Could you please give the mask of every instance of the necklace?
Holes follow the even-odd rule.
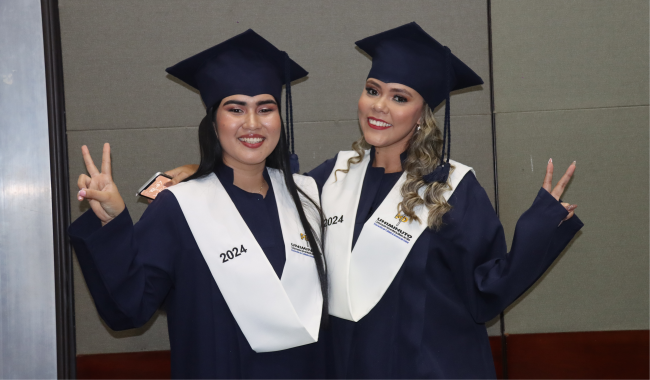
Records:
[[[263,191],[266,184],[266,182],[264,178],[262,178],[262,182],[259,188],[259,190],[256,190],[250,191],[244,188],[244,187],[233,182],[234,185],[239,188],[249,193],[257,193],[263,195]]]
[[[263,195],[263,190],[266,183],[264,179],[262,179],[262,181],[261,185],[259,189],[260,190],[256,192],[260,194],[261,195]]]

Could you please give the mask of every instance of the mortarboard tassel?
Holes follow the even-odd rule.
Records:
[[[286,83],[285,88],[286,94],[285,98],[286,102],[287,136],[287,141],[289,148],[290,157],[289,157],[291,173],[293,174],[299,173],[299,162],[298,157],[295,153],[295,147],[293,123],[293,116],[292,101],[291,86],[290,63],[290,57],[285,52],[285,71]]]
[[[443,130],[443,145],[440,160],[440,164],[430,173],[423,176],[423,180],[427,183],[438,182],[443,183],[447,182],[450,170],[449,158],[450,156],[451,134],[450,129],[450,116],[451,68],[450,55],[451,53],[449,48],[445,46],[445,55],[447,74],[447,94],[445,104],[445,114]],[[445,154],[446,156],[446,162],[445,159]]]

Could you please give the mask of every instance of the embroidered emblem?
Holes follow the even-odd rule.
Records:
[[[409,221],[409,218],[406,216],[399,213],[395,216],[395,219],[398,219],[398,222],[396,226],[400,226],[398,225],[403,222],[405,223]]]
[[[291,251],[297,253],[313,258],[313,255],[310,246],[308,236],[304,233],[300,233],[300,237],[303,242],[300,243],[302,244],[291,243]]]

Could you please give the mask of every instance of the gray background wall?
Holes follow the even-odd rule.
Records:
[[[199,96],[164,73],[166,67],[249,28],[253,28],[278,47],[289,52],[310,74],[307,80],[293,87],[297,151],[304,171],[310,169],[351,145],[359,136],[355,107],[372,62],[353,47],[355,40],[415,20],[476,70],[487,82],[485,86],[453,97],[454,158],[473,166],[489,194],[493,196],[492,142],[490,117],[487,7],[484,1],[457,3],[453,1],[383,1],[379,13],[369,1],[158,1],[109,1],[61,0],[60,5],[70,166],[70,173],[83,173],[84,167],[78,148],[86,143],[98,160],[102,142],[112,143],[114,176],[132,214],[138,219],[147,206],[130,195],[154,172],[198,161],[196,127],[205,112]],[[142,329],[116,333],[102,326],[78,267],[75,279],[78,354],[163,349],[168,348],[165,315],[161,315]],[[89,206],[77,203],[74,192],[71,196],[73,220]],[[71,189],[76,189],[76,178],[71,178]]]
[[[613,1],[571,0],[520,1],[494,0],[492,6],[494,73],[499,189],[501,218],[510,240],[518,216],[532,203],[532,195],[541,185],[546,164],[550,157],[554,159],[557,180],[573,160],[577,161],[576,175],[562,198],[578,205],[577,213],[586,225],[554,266],[539,283],[507,311],[505,320],[508,333],[648,329],[648,244],[649,102],[648,69],[649,46],[648,1],[638,0]]]
[[[111,142],[115,179],[133,216],[138,219],[147,205],[130,196],[153,172],[199,161],[195,130],[204,112],[199,96],[164,73],[166,67],[251,27],[311,71],[307,80],[293,87],[297,148],[303,170],[308,170],[345,148],[359,136],[356,118],[356,104],[371,62],[353,47],[355,40],[414,20],[468,64],[486,81],[486,85],[452,97],[454,158],[474,167],[486,192],[494,198],[490,99],[487,2],[483,0],[445,1],[367,1],[331,0],[271,1],[143,0],[137,1],[59,0],[63,51],[73,220],[88,208],[75,200],[76,175],[85,171],[78,147],[86,143],[98,160],[102,142]],[[648,2],[593,2],[493,1],[494,64],[501,213],[506,230],[511,234],[516,218],[531,202],[540,185],[547,156],[552,156],[561,168],[577,158],[579,171],[565,198],[581,205],[578,211],[588,226],[548,276],[505,315],[508,332],[566,331],[622,328],[616,312],[627,311],[630,328],[647,328],[648,168],[648,75],[648,43]],[[78,354],[168,349],[165,314],[157,315],[145,328],[113,333],[100,320],[77,266],[75,276]],[[629,190],[622,201],[601,206],[615,196],[613,184],[628,180],[616,189]],[[616,158],[610,153],[637,143],[639,150]],[[603,51],[603,43],[617,50],[611,56]],[[610,145],[612,123],[619,134]],[[602,312],[607,315],[592,322],[589,317]],[[603,237],[610,228],[618,232],[616,236]],[[498,325],[491,324],[488,332],[498,334]],[[609,175],[606,186],[601,186],[603,173]],[[609,67],[621,71],[612,79]],[[603,298],[616,304],[601,305]]]

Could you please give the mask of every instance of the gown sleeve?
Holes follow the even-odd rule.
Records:
[[[103,227],[93,212],[89,210],[70,225],[69,234],[83,274],[100,316],[112,330],[121,330],[138,327],[146,323],[160,306],[173,284],[173,256],[182,248],[178,230],[175,226],[180,213],[180,220],[184,220],[180,207],[172,193],[164,190],[148,208],[138,223],[134,225],[127,209]]]
[[[442,241],[440,251],[443,259],[450,268],[455,285],[477,323],[484,323],[495,317],[529,288],[549,267],[581,228],[583,224],[576,215],[562,223],[568,212],[552,195],[542,188],[538,193],[532,205],[518,220],[510,252],[507,252],[507,246],[503,228],[494,211],[487,195],[471,172],[465,176],[449,199],[452,209],[443,218],[444,225],[438,233],[443,235],[443,239],[430,239],[433,241]]]

